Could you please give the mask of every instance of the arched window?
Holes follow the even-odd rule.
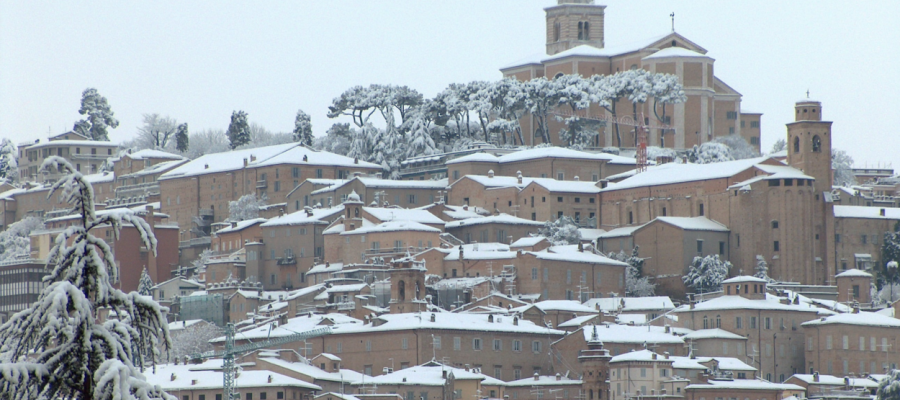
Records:
[[[799,137],[794,137],[793,144],[793,152],[795,153],[799,153],[800,151],[800,141]]]
[[[815,152],[821,152],[821,140],[818,135],[814,135],[812,139],[812,151]]]
[[[405,301],[405,281],[401,280],[398,283],[398,300],[402,302],[403,301]]]
[[[359,217],[359,207],[355,207],[354,210],[355,217]]]
[[[584,23],[580,21],[578,23],[578,34],[577,36],[578,40],[583,40],[584,34],[583,36],[584,30]]]
[[[557,79],[563,77],[564,74],[561,72],[559,73],[557,73],[554,77],[554,79]]]
[[[703,319],[703,329],[709,329],[709,322],[707,316],[704,316]]]
[[[722,316],[718,315],[716,317],[716,328],[721,328],[721,317]]]
[[[584,22],[584,40],[590,40],[590,26],[588,21]]]

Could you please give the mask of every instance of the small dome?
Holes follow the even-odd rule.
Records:
[[[361,202],[360,197],[354,190],[348,195],[347,200],[347,201],[354,202]]]

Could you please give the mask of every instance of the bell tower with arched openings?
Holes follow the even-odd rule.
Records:
[[[545,8],[546,18],[547,39],[546,51],[549,56],[580,45],[588,45],[599,48],[604,48],[604,11],[607,6],[594,4],[594,0],[557,0],[557,5]]]
[[[820,194],[824,191],[830,191],[832,183],[831,154],[832,146],[831,121],[822,121],[822,106],[820,102],[814,100],[807,99],[796,102],[795,107],[795,121],[787,124],[787,132],[788,164],[815,178],[815,184],[816,192]]]
[[[427,311],[427,304],[425,300],[426,293],[425,280],[426,270],[424,261],[416,261],[414,257],[407,255],[406,257],[399,259],[392,260],[390,272],[391,288],[390,313],[394,314],[399,313],[406,313],[422,311]]]

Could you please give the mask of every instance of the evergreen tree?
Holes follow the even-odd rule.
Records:
[[[59,169],[67,174],[51,187],[51,192],[60,191],[70,204],[81,213],[79,222],[59,234],[47,258],[50,272],[44,279],[46,286],[31,307],[16,314],[0,328],[0,397],[19,400],[67,398],[75,400],[174,399],[157,386],[148,384],[141,373],[143,368],[153,366],[159,354],[158,343],[162,341],[163,351],[171,347],[166,321],[158,304],[135,292],[127,294],[113,287],[111,282],[118,279],[118,272],[111,248],[106,242],[90,233],[97,227],[110,225],[115,239],[123,223],[133,226],[139,233],[144,246],[156,253],[156,242],[147,221],[128,211],[99,215],[95,213],[93,187],[69,162],[59,157],[50,157],[42,164],[42,169]],[[108,310],[117,317],[100,322],[100,309]]]
[[[313,134],[310,116],[302,110],[298,110],[295,120],[295,126],[293,133],[294,141],[306,146],[313,146]]]
[[[889,268],[888,264],[892,262],[900,262],[900,222],[896,222],[894,226],[893,232],[885,232],[882,244],[882,251],[881,264],[876,267],[877,273],[877,277],[876,282],[879,288],[888,287],[890,290],[890,285],[895,285],[900,283],[900,271],[896,268]]]
[[[642,271],[644,259],[639,257],[639,246],[635,246],[632,251],[630,256],[623,251],[617,253],[610,253],[609,258],[624,262],[629,265],[626,269],[626,296],[633,297],[645,297],[654,295],[656,284],[650,283],[649,278],[643,276]]]
[[[772,148],[769,154],[773,154],[781,151],[786,149],[786,143],[785,139],[779,139],[774,143]]]
[[[698,293],[706,293],[721,290],[721,286],[732,266],[729,261],[720,260],[719,255],[715,254],[704,257],[696,256],[688,268],[688,273],[682,277],[684,284]]]
[[[94,140],[103,141],[109,141],[107,128],[115,129],[119,125],[119,121],[115,118],[106,98],[100,95],[96,89],[92,88],[88,88],[82,93],[81,106],[78,112],[82,115],[87,115],[86,119],[76,122],[74,130],[78,133],[82,134]]]
[[[884,378],[878,383],[875,399],[878,400],[900,400],[900,370],[894,369]]]
[[[0,144],[0,183],[6,183],[14,186],[18,186],[19,182],[18,160],[17,156],[18,152],[15,145],[8,139],[4,138]]]
[[[539,235],[546,237],[553,245],[567,245],[578,244],[581,240],[581,236],[578,227],[573,218],[567,216],[563,216],[555,221],[549,221],[545,222],[544,226],[539,229]]]
[[[151,296],[151,290],[154,285],[154,283],[147,271],[145,267],[142,271],[140,278],[139,283],[137,290],[138,293],[145,296]]]
[[[177,126],[177,130],[175,135],[176,141],[176,150],[182,153],[188,152],[189,147],[189,143],[188,123],[183,123]]]
[[[754,277],[766,280],[771,282],[773,280],[768,277],[768,267],[767,263],[765,259],[761,254],[756,256],[757,263],[755,269]]]
[[[231,117],[231,121],[227,133],[231,149],[233,150],[239,147],[250,143],[251,139],[250,128],[247,119],[247,113],[243,111],[234,111]]]

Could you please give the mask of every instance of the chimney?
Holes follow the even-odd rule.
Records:
[[[170,381],[174,381],[176,380],[176,376],[173,372],[170,376]]]
[[[236,221],[232,221],[231,224],[231,228],[235,228],[237,227],[237,223]]]
[[[494,318],[493,314],[489,314],[488,317],[488,321],[489,323],[493,323],[494,322]]]
[[[539,375],[536,371],[533,376],[534,381],[538,381],[539,379]]]
[[[447,370],[442,370],[442,378],[445,379],[447,378]]]
[[[518,184],[522,184],[523,180],[522,172],[521,171],[517,171],[517,180]]]
[[[251,154],[250,157],[250,162],[255,162],[256,160],[256,156]]]
[[[518,325],[518,316],[514,316],[513,321],[513,325],[516,326]]]
[[[197,380],[196,379],[192,379],[191,381],[191,385],[193,386],[197,384]]]
[[[558,373],[554,376],[556,377],[556,381],[561,381],[561,375],[562,374]]]
[[[852,310],[853,314],[859,314],[860,310],[860,306],[858,302],[854,301],[853,305],[852,306]]]
[[[652,354],[651,357],[652,360],[657,360],[657,354],[655,353],[650,353]]]
[[[670,354],[668,354],[670,353],[666,351],[665,353],[664,351],[664,359],[669,359]]]
[[[880,216],[884,217],[886,214],[886,210],[883,208],[881,208],[880,211]]]
[[[489,170],[488,172],[488,176],[489,178],[493,178],[494,176],[494,172],[493,170]]]
[[[580,181],[580,177],[577,175],[575,176],[574,177],[574,181]]]
[[[584,252],[584,248],[583,243],[579,242],[577,247],[579,252]]]
[[[272,379],[272,375],[268,375],[267,381],[268,383],[272,383],[273,377]]]
[[[248,162],[247,158],[243,158],[243,166],[246,167],[248,166]]]
[[[813,382],[819,382],[819,374],[818,372],[814,372],[813,375]]]
[[[436,322],[436,316],[433,312],[430,317],[430,322]]]
[[[281,208],[279,210],[279,216],[284,216],[284,210],[285,209]]]
[[[204,169],[208,169],[209,167],[209,165],[208,164],[204,164]]]
[[[665,333],[671,333],[671,327],[669,325],[665,325]]]
[[[359,164],[359,161],[358,157],[355,157],[354,160],[354,164]]]

